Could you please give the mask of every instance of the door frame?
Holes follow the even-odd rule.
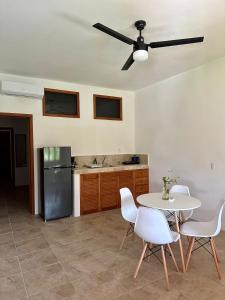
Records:
[[[31,214],[35,214],[34,192],[34,156],[33,137],[33,115],[31,114],[11,113],[4,112],[0,112],[0,116],[4,117],[19,118],[23,118],[28,119],[28,138],[29,144],[28,142],[29,148],[28,146],[29,155],[29,159],[28,163],[29,167],[29,210]]]

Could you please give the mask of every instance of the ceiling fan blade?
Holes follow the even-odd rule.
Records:
[[[123,35],[124,34],[118,33],[118,32],[111,29],[100,23],[97,23],[92,26],[115,38],[130,45],[134,44],[135,42],[134,40],[130,39],[130,38]]]
[[[205,37],[194,37],[196,38],[191,38],[181,39],[165,41],[157,42],[153,42],[148,45],[152,48],[158,48],[163,47],[174,46],[186,44],[196,43],[203,42],[204,38]]]
[[[121,70],[128,70],[130,67],[134,62],[133,55],[133,51],[131,54],[124,65]]]

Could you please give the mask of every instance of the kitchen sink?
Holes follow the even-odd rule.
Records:
[[[85,165],[85,167],[93,169],[98,168],[104,168],[113,167],[113,165],[101,164],[88,164],[90,165]]]

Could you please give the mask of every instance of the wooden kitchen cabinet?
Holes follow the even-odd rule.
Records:
[[[142,194],[149,193],[149,170],[147,169],[144,169],[140,170],[135,170],[134,172],[134,176],[135,194],[135,200],[136,198],[136,197]]]
[[[133,195],[134,197],[134,189],[135,191],[134,182],[134,171],[120,171],[122,172],[118,172],[119,181],[118,194],[120,189],[125,187],[129,188]],[[120,203],[120,194],[119,197],[119,207],[121,206]]]
[[[80,204],[81,214],[84,214],[96,212],[100,210],[99,203],[99,174],[82,174],[84,175],[80,175]]]
[[[130,189],[133,195],[135,200],[137,196],[149,192],[149,173],[148,169],[140,169],[138,170],[129,170],[113,172],[106,172],[90,174],[84,174],[80,175],[80,198],[81,214],[85,214],[100,211],[107,210],[120,207],[120,198],[119,189],[126,187]]]
[[[118,173],[116,172],[108,172],[106,173],[100,173],[100,204],[101,210],[104,210],[116,208],[118,207]]]

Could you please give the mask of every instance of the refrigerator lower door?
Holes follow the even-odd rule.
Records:
[[[55,219],[72,215],[72,177],[71,168],[64,168],[62,169],[58,168],[54,169],[44,170],[44,207],[45,205],[44,214],[44,219],[46,220]]]

